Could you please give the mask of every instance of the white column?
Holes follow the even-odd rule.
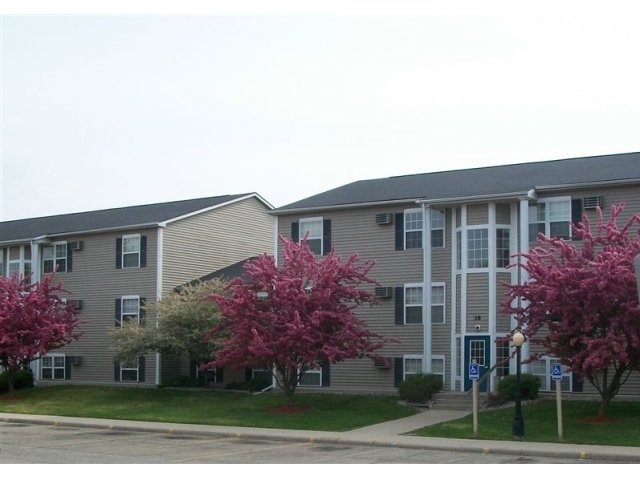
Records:
[[[423,372],[428,373],[432,373],[432,330],[431,307],[431,286],[432,282],[431,275],[431,209],[427,204],[422,204],[423,226],[422,234],[423,256],[423,313],[422,317],[423,321]]]

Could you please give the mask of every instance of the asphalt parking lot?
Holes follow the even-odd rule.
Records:
[[[537,464],[562,463],[598,463],[589,460],[553,458],[495,453],[491,454],[415,448],[345,444],[316,443],[309,441],[299,441],[191,434],[172,434],[168,432],[144,432],[99,428],[4,422],[0,424],[0,463],[4,465],[11,464],[188,464],[495,464],[514,463]]]

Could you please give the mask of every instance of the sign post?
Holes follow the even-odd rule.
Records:
[[[468,375],[470,380],[472,380],[473,406],[473,427],[474,435],[477,435],[478,429],[478,391],[479,367],[477,363],[473,362],[469,364],[469,368]]]
[[[562,412],[561,391],[562,369],[562,365],[559,363],[553,363],[551,366],[551,376],[556,385],[556,397],[557,411],[558,433],[558,437],[561,441],[563,437]]]

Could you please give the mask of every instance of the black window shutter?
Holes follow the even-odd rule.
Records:
[[[395,250],[404,250],[404,217],[403,213],[395,213]]]
[[[245,371],[245,381],[250,381],[252,378],[252,369],[250,368],[246,368]]]
[[[145,382],[145,356],[140,356],[138,359],[138,381],[141,382]]]
[[[572,221],[573,223],[577,223],[582,221],[582,200],[580,199],[573,199],[571,202],[571,213]]]
[[[66,271],[68,272],[72,272],[72,261],[73,251],[71,248],[69,243],[67,243],[67,252],[66,267]]]
[[[71,379],[71,363],[70,358],[69,356],[65,356],[65,380],[67,380]]]
[[[572,392],[583,392],[583,378],[574,373],[572,375]]]
[[[121,307],[122,305],[121,298],[116,298],[115,303],[115,327],[117,328],[121,327],[121,320],[122,322],[121,315],[122,312]]]
[[[144,235],[140,237],[140,267],[146,267],[147,261],[147,237],[148,236]]]
[[[294,242],[298,243],[300,239],[299,234],[299,222],[292,222],[291,227],[291,238]]]
[[[224,369],[222,368],[216,368],[216,383],[223,383],[223,375]]]
[[[114,363],[114,381],[119,382],[120,380],[120,362],[116,361]]]
[[[404,366],[402,357],[395,357],[394,360],[394,387],[398,387],[403,380],[404,374]]]
[[[146,312],[144,308],[146,304],[146,298],[142,296],[139,300],[139,324],[143,326],[145,322]]]
[[[404,324],[404,287],[395,287],[395,324],[401,325]]]
[[[329,362],[325,361],[322,363],[321,386],[326,387],[330,386],[330,366]]]
[[[328,254],[331,250],[332,245],[331,242],[331,219],[327,219],[323,221],[323,255]]]
[[[116,269],[121,269],[122,267],[122,238],[117,238],[116,241]]]

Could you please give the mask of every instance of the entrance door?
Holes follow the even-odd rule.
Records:
[[[490,336],[484,335],[478,335],[476,336],[466,336],[464,343],[464,390],[469,391],[472,387],[472,380],[468,378],[469,364],[475,361],[479,366],[480,378],[484,375],[489,368],[490,364]],[[486,392],[489,382],[487,379],[478,385],[479,391]]]

